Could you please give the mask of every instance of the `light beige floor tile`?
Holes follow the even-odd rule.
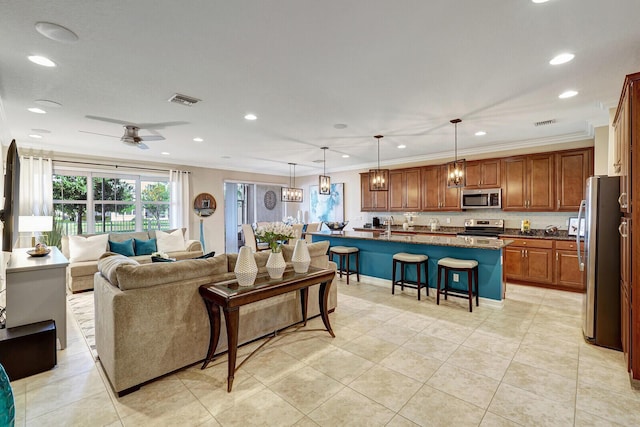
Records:
[[[392,370],[379,366],[374,366],[351,383],[349,387],[369,398],[396,412],[405,404],[422,385],[422,383]]]
[[[640,391],[635,391],[631,393],[618,393],[595,385],[579,383],[577,391],[576,408],[583,411],[620,424],[629,426],[634,425],[640,425]]]
[[[415,427],[419,425],[405,418],[400,415],[395,415],[392,419],[386,426],[387,427]]]
[[[536,394],[541,397],[573,405],[575,401],[576,391],[576,381],[550,372],[543,369],[536,368],[517,362],[512,362],[507,371],[502,382]]]
[[[476,373],[492,378],[496,380],[501,380],[512,360],[467,347],[462,345],[447,359],[447,363],[454,365],[461,368],[465,368],[471,370]]]
[[[395,325],[406,328],[410,329],[416,332],[421,332],[430,325],[436,322],[438,319],[433,317],[417,314],[405,312],[391,319],[386,322],[387,325]]]
[[[352,320],[343,325],[346,326],[362,334],[364,334],[381,326],[384,322],[380,320],[371,319],[358,316],[354,316]]]
[[[273,391],[297,409],[305,414],[309,413],[344,388],[343,384],[320,372],[308,366],[305,366],[279,381],[269,386],[269,389]]]
[[[63,426],[83,426],[108,425],[115,422],[120,422],[118,415],[109,397],[108,393],[105,391],[89,397],[81,399],[65,406],[60,407],[52,411],[27,421],[29,426],[50,426],[54,425]]]
[[[304,414],[296,409],[276,394],[270,390],[264,389],[251,397],[243,400],[233,407],[220,413],[216,417],[217,421],[223,426],[247,426],[251,425],[274,426],[291,426],[295,424],[304,417]]]
[[[276,343],[277,347],[281,350],[300,361],[305,362],[335,348],[330,341],[321,339],[316,336],[307,335],[303,333],[296,333],[286,337],[287,341]]]
[[[26,417],[27,421],[87,397],[100,393],[105,392],[106,388],[99,373],[95,367],[90,371],[86,372],[54,382],[49,383],[41,387],[35,388],[28,388],[26,392]]]
[[[398,345],[402,345],[417,334],[417,332],[409,328],[393,324],[386,323],[375,329],[368,332],[367,335],[392,343]]]
[[[611,420],[605,419],[582,410],[576,409],[574,426],[577,427],[623,427],[623,424],[614,423]]]
[[[392,343],[367,335],[363,335],[343,345],[340,347],[370,361],[375,362],[379,362],[398,348],[397,344]]]
[[[438,321],[426,328],[424,332],[436,337],[459,344],[463,343],[474,331],[474,328],[443,319],[438,320]]]
[[[596,363],[609,368],[617,368],[619,367],[626,370],[626,363],[622,352],[598,346],[584,342],[579,345],[579,357],[580,361],[586,361],[592,363]]]
[[[484,416],[481,423],[480,422],[480,427],[516,427],[522,425],[510,420],[505,418],[487,411]]]
[[[153,405],[149,405],[140,410],[121,418],[123,425],[126,426],[191,425],[196,426],[212,419],[211,415],[195,397],[192,393],[187,390],[182,391],[174,394],[167,394],[166,398]]]
[[[316,423],[308,417],[307,418],[306,416],[301,419],[293,426],[297,427],[319,427],[317,423]]]
[[[633,393],[628,373],[625,367],[617,364],[612,364],[606,366],[589,358],[582,358],[579,360],[578,371],[579,385],[590,384],[605,389],[622,393]]]
[[[424,426],[440,426],[444,427],[457,426],[478,426],[482,419],[485,412],[484,410],[474,405],[456,398],[450,395],[426,385],[421,388],[399,412],[398,414],[419,425]]]
[[[421,354],[427,357],[433,358],[444,361],[460,346],[456,343],[432,336],[422,332],[403,345],[406,348]]]
[[[441,360],[430,358],[404,347],[400,347],[381,361],[379,365],[390,369],[423,383],[429,379],[433,374],[443,363]]]
[[[168,398],[184,393],[187,389],[183,382],[175,375],[170,376],[159,379],[149,383],[143,386],[138,390],[122,397],[116,398],[114,404],[121,419],[137,413],[141,413],[150,412],[155,407],[166,401]]]
[[[502,358],[511,359],[514,357],[520,345],[520,339],[511,339],[488,334],[484,332],[476,330],[463,342],[463,346],[485,352]]]
[[[403,311],[393,307],[389,307],[381,304],[376,304],[375,306],[365,310],[359,314],[364,317],[373,320],[385,322],[403,313]]]
[[[494,394],[500,383],[499,381],[467,370],[450,364],[446,361],[427,382],[426,384],[437,390],[447,393],[481,408],[486,409],[493,398]]]
[[[26,395],[24,392],[17,395],[14,391],[14,403],[15,417],[16,419],[25,420],[26,418]]]
[[[387,424],[396,413],[353,390],[346,387],[315,410],[309,414],[309,417],[318,424],[322,426],[383,426]]]
[[[523,338],[521,345],[531,348],[559,354],[577,359],[579,354],[580,343],[575,341],[568,341],[554,336],[550,336],[536,332],[529,331]]]
[[[254,355],[243,364],[243,369],[258,380],[267,385],[276,381],[288,375],[294,371],[301,368],[305,364],[281,350],[277,349],[268,349],[260,352]]]
[[[573,425],[574,415],[574,407],[563,402],[558,402],[543,398],[535,394],[503,383],[498,389],[488,409],[490,412],[526,426],[568,426]]]
[[[321,335],[317,338],[324,341],[337,347],[358,337],[362,334],[361,333],[350,328],[345,326],[336,325],[332,323],[332,328],[336,337],[332,337],[328,334]]]
[[[25,378],[27,391],[31,390],[66,379],[70,378],[79,374],[86,373],[96,369],[96,364],[93,358],[88,351],[77,353],[66,358],[65,363],[58,363],[54,368],[32,376]]]
[[[514,357],[514,361],[538,368],[547,370],[553,373],[575,380],[577,377],[578,360],[571,356],[567,356],[538,348],[530,347],[522,345]]]
[[[315,369],[346,385],[348,384],[364,372],[372,367],[374,363],[343,349],[337,349],[324,354],[320,358],[309,361],[309,365]]]

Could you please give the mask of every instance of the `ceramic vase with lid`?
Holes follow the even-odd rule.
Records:
[[[296,242],[291,261],[292,261],[294,267],[295,273],[305,273],[308,271],[311,260],[306,241],[301,239]]]
[[[270,254],[266,264],[266,267],[270,277],[273,279],[278,279],[282,277],[286,267],[286,263],[283,256],[281,250],[277,251],[272,251]]]
[[[251,248],[247,246],[242,246],[239,252],[234,270],[239,286],[252,286],[254,283],[258,272],[258,268]]]

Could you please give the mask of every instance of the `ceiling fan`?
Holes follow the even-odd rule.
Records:
[[[80,132],[112,137],[119,138],[123,143],[143,149],[148,149],[149,147],[141,141],[151,141],[164,140],[165,138],[160,134],[139,136],[139,130],[143,129],[153,130],[158,129],[164,129],[165,127],[186,124],[189,122],[180,121],[153,123],[147,123],[133,124],[135,123],[120,120],[97,116],[88,115],[84,117],[95,120],[118,124],[124,126],[124,134],[121,136],[110,135],[87,131],[80,131]]]

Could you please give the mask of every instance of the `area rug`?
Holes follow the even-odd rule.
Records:
[[[89,291],[79,293],[66,295],[69,306],[72,311],[74,316],[80,327],[82,333],[87,344],[91,350],[93,357],[97,360],[97,354],[95,342],[94,306],[94,295],[93,291]]]

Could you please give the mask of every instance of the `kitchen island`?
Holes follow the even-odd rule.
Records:
[[[449,257],[464,259],[473,259],[479,262],[479,297],[500,302],[504,299],[505,284],[502,266],[503,248],[511,244],[512,240],[505,240],[469,237],[391,234],[376,232],[345,231],[340,233],[320,232],[311,233],[313,242],[329,240],[331,246],[348,246],[360,248],[360,273],[367,276],[390,280],[392,275],[392,258],[395,253],[402,252],[427,255],[429,267],[428,283],[431,288],[435,288],[437,284],[437,263],[440,258]],[[459,282],[454,282],[451,276],[449,281],[452,286],[461,289],[466,289],[466,274],[459,274]],[[407,269],[407,278],[415,280],[415,269]]]

